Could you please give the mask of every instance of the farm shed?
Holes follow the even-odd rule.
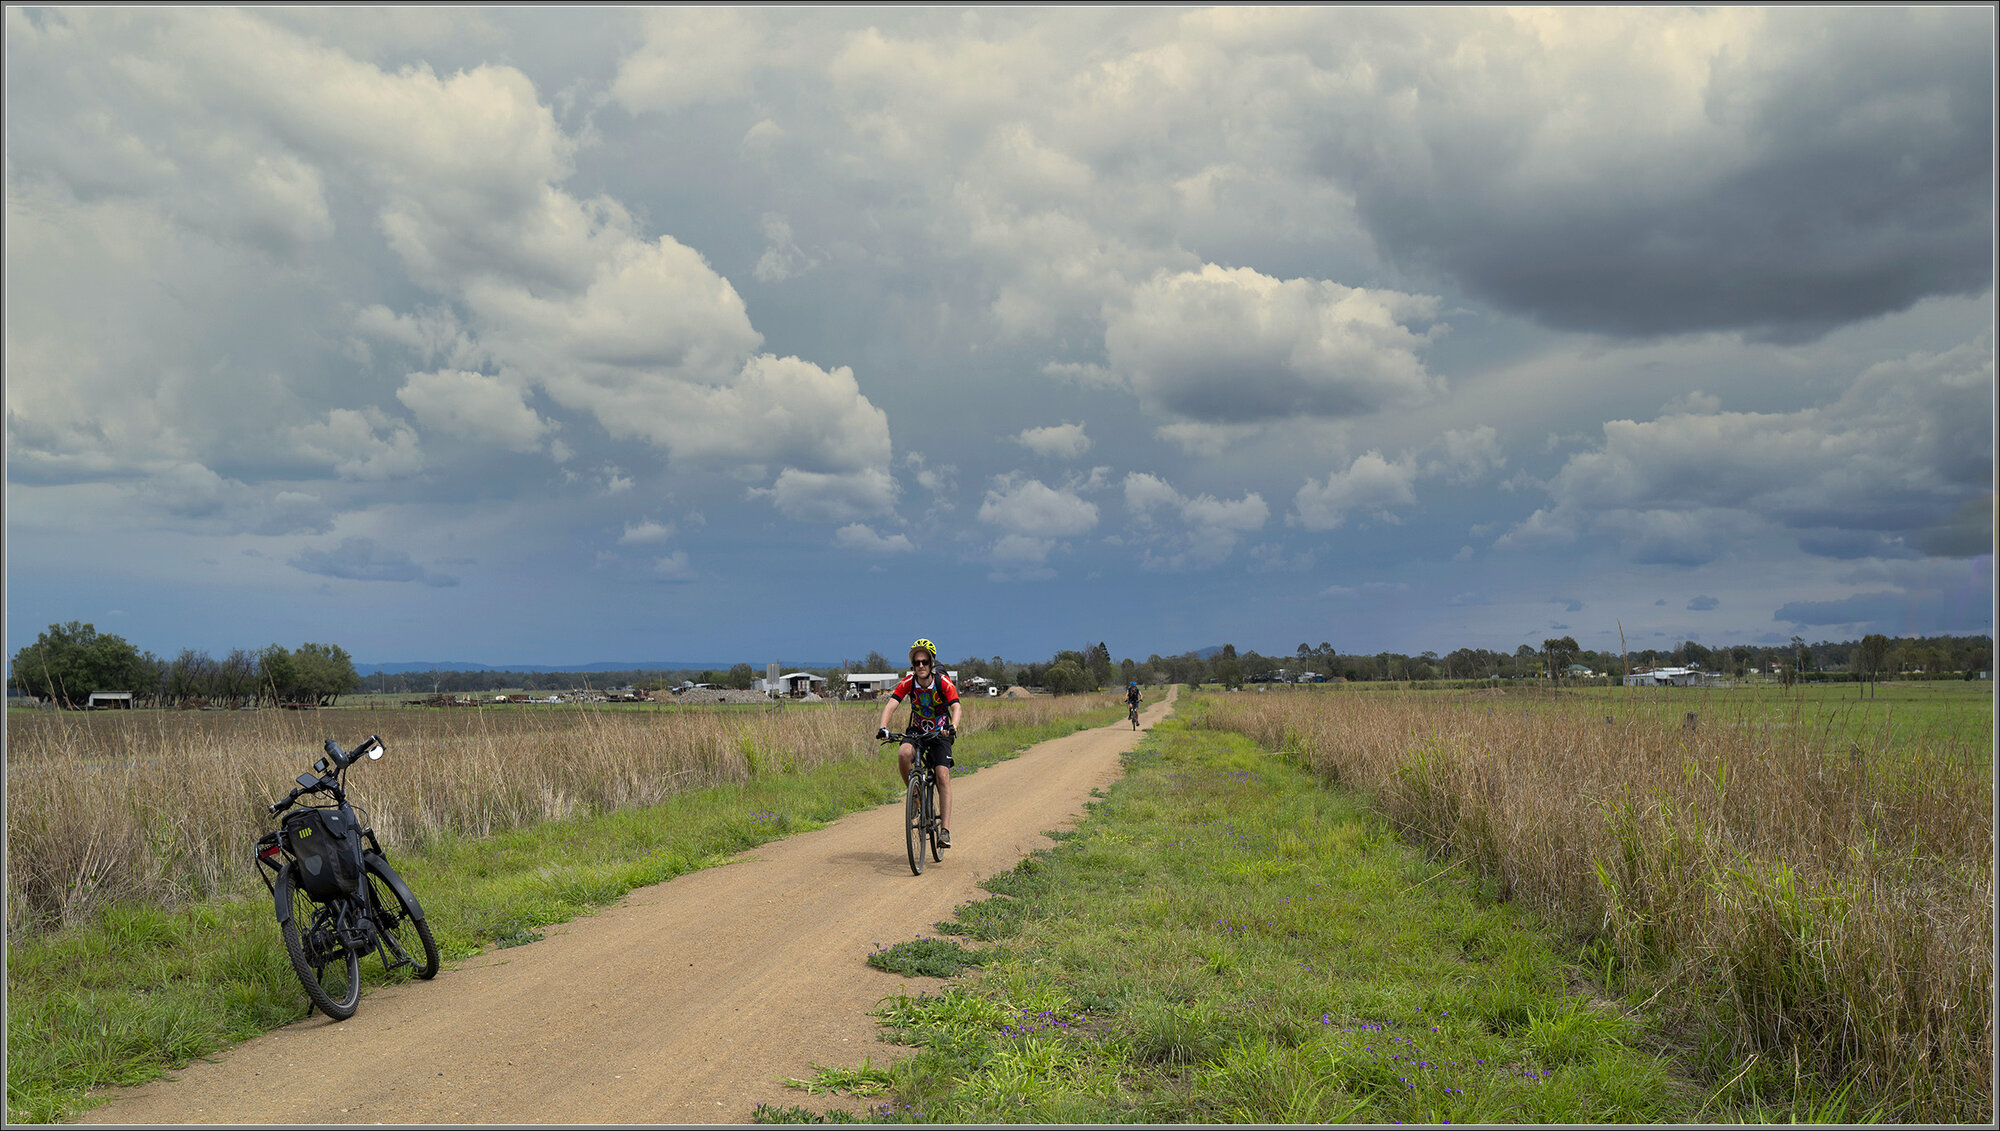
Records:
[[[784,693],[794,695],[803,695],[822,689],[827,681],[824,677],[805,672],[787,673],[780,677],[781,689]]]
[[[1629,674],[1624,679],[1625,686],[1702,686],[1713,678],[1710,674],[1694,668],[1678,667],[1663,667]]]
[[[90,692],[86,706],[91,709],[130,709],[134,707],[134,693],[129,691],[117,692]]]
[[[902,677],[900,673],[891,672],[887,673],[849,673],[846,677],[846,684],[849,694],[858,698],[872,698],[879,694],[885,694],[892,690]]]

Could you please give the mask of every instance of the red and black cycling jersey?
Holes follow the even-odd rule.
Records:
[[[941,673],[935,676],[931,687],[919,687],[913,675],[904,677],[891,692],[892,699],[901,702],[907,700],[911,706],[910,726],[906,729],[913,733],[924,733],[949,719],[949,706],[959,701],[959,694],[949,679]]]

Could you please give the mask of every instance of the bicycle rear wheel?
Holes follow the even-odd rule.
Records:
[[[923,842],[926,824],[925,802],[926,794],[926,781],[920,767],[911,774],[906,795],[904,820],[908,857],[913,874],[921,876],[925,863],[925,848]]]
[[[275,883],[275,896],[280,903],[288,903],[292,913],[280,926],[288,957],[312,1004],[333,1020],[344,1020],[355,1013],[361,992],[360,953],[342,943],[334,926],[333,908],[313,900],[297,887],[295,865],[283,869]]]

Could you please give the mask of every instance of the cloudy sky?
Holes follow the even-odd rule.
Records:
[[[1343,652],[1506,649],[1567,633],[1589,648],[1648,647],[1993,631],[1994,15],[1990,8],[1115,8],[1082,9],[6,8],[6,646],[10,655],[53,621],[86,620],[159,654],[330,641],[365,662],[820,661],[936,638],[946,655],[1037,659],[1096,641],[1136,658],[1229,642],[1271,654],[1326,640]]]

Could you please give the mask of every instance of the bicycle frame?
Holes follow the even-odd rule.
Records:
[[[926,854],[932,860],[942,860],[942,853],[936,841],[941,822],[936,806],[937,790],[936,768],[930,762],[930,748],[940,737],[934,734],[891,734],[881,740],[885,743],[908,743],[913,747],[912,764],[907,780],[908,792],[905,796],[905,831],[906,849],[913,874],[922,875]]]

